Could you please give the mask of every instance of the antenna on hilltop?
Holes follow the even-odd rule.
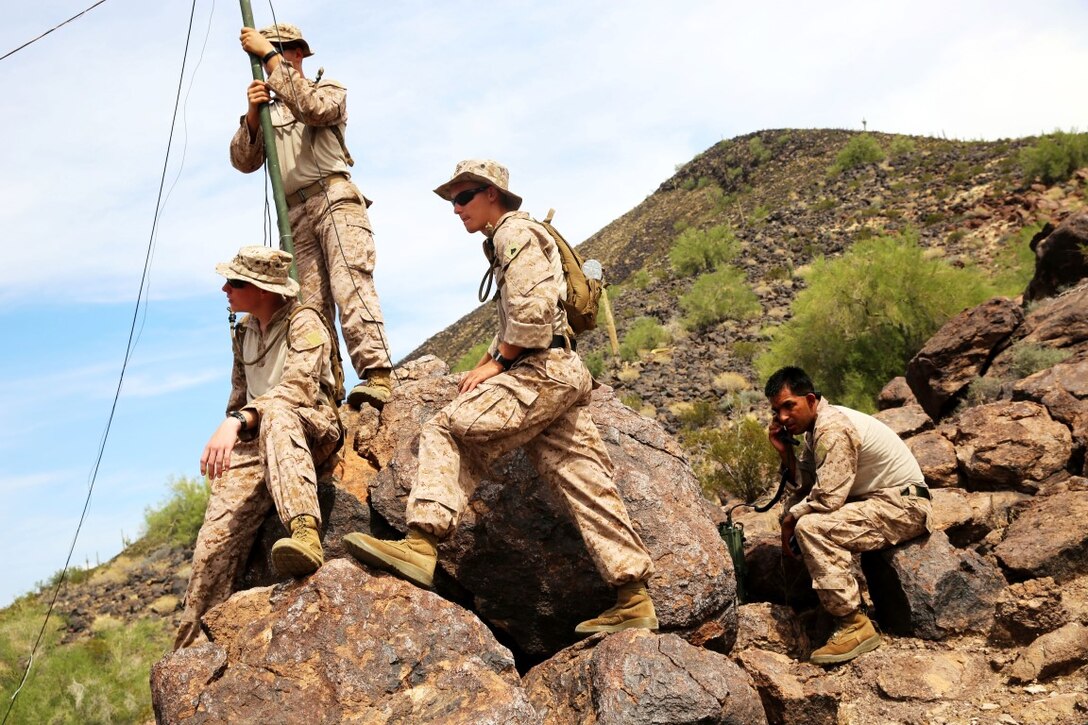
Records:
[[[863,127],[863,131],[867,131],[867,122],[865,118],[863,116],[862,123]]]

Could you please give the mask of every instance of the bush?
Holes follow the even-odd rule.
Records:
[[[995,402],[1000,399],[1004,387],[1008,381],[1002,378],[990,376],[992,377],[974,377],[967,387],[966,392],[957,410]]]
[[[1055,131],[1054,133],[1041,137],[1036,144],[1020,151],[1020,164],[1025,180],[1029,182],[1038,179],[1045,183],[1054,183],[1068,180],[1076,170],[1088,164],[1088,133],[1083,133]]]
[[[643,317],[635,320],[624,337],[620,347],[620,357],[626,361],[634,361],[638,356],[639,350],[658,348],[668,343],[670,339],[666,330],[657,320],[651,317]]]
[[[583,361],[594,379],[599,379],[605,370],[604,354],[600,351],[593,351],[583,356]]]
[[[956,268],[940,260],[926,258],[914,232],[907,232],[903,237],[883,236],[857,243],[838,260],[819,259],[813,264],[806,289],[798,294],[791,307],[793,318],[773,331],[770,349],[758,358],[755,365],[764,379],[782,365],[797,365],[805,369],[820,389],[833,401],[868,412],[875,410],[875,399],[885,382],[901,374],[907,363],[933,333],[952,316],[991,297],[992,290],[982,273],[972,267]]]
[[[1062,362],[1069,357],[1070,351],[1058,348],[1048,347],[1027,343],[1016,344],[1011,350],[1009,368],[1018,379],[1027,377],[1035,373],[1049,368]]]
[[[758,136],[750,139],[748,143],[748,148],[755,165],[761,164],[768,160],[771,156],[771,151],[765,147],[761,140]]]
[[[195,542],[197,534],[203,521],[210,490],[208,483],[185,477],[170,480],[169,485],[172,493],[168,499],[158,507],[145,509],[143,532],[141,546],[147,551],[165,544],[181,546],[190,546]]]
[[[854,168],[879,162],[884,159],[885,155],[879,144],[873,137],[866,133],[853,136],[836,157],[835,162],[829,170],[836,174]]]
[[[776,485],[779,466],[779,457],[768,441],[766,431],[760,423],[750,418],[745,418],[723,430],[709,431],[703,435],[702,441],[707,447],[704,459],[708,465],[702,477],[703,489],[712,494],[731,493],[750,503],[758,499]]]
[[[684,325],[688,330],[703,329],[724,319],[745,320],[758,316],[762,311],[758,297],[746,284],[743,272],[731,266],[726,266],[697,278],[690,291],[680,297],[679,303],[685,314]]]
[[[486,341],[473,346],[470,350],[460,357],[451,369],[451,373],[461,373],[474,369],[479,362],[490,347],[490,341]]]
[[[912,138],[901,136],[894,138],[889,146],[889,154],[896,158],[912,154],[916,151],[916,145]]]
[[[649,272],[644,269],[640,269],[632,275],[629,278],[625,283],[634,289],[643,290],[648,286],[651,280]]]
[[[714,421],[717,415],[716,405],[712,402],[707,400],[697,400],[699,401],[681,403],[674,413],[683,427],[690,429],[695,429],[705,427]]]
[[[1030,245],[1031,240],[1044,226],[1044,222],[1038,222],[1021,229],[1018,233],[1009,235],[1001,240],[1001,244],[995,256],[995,268],[992,279],[997,294],[1012,297],[1018,296],[1025,291],[1034,274],[1035,266],[1035,254]]]
[[[670,264],[675,272],[683,276],[691,276],[703,271],[710,271],[732,260],[739,251],[739,245],[731,228],[727,225],[720,225],[704,230],[699,230],[692,228],[685,229],[676,239],[669,253]]]

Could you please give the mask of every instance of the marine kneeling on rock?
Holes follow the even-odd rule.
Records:
[[[249,313],[235,327],[233,372],[226,416],[204,449],[199,466],[212,485],[203,525],[197,537],[181,623],[174,646],[175,650],[193,644],[202,636],[201,615],[230,596],[235,576],[245,562],[257,532],[272,505],[292,536],[276,541],[271,553],[274,567],[281,576],[303,576],[315,572],[325,561],[319,537],[320,513],[317,496],[317,467],[331,460],[341,445],[343,435],[336,405],[343,392],[335,341],[323,316],[317,310],[297,303],[298,283],[290,277],[291,254],[261,246],[243,247],[231,262],[217,265],[216,271],[227,279],[223,285],[232,313]]]
[[[467,231],[486,233],[484,248],[498,287],[498,334],[476,367],[461,378],[458,396],[421,428],[418,475],[407,501],[408,536],[400,542],[383,541],[357,532],[343,538],[346,549],[364,563],[390,570],[420,586],[431,587],[437,558],[437,542],[448,537],[458,524],[475,484],[461,457],[469,452],[489,463],[521,445],[544,481],[559,491],[601,575],[618,593],[616,605],[598,617],[578,624],[577,633],[614,632],[629,628],[657,629],[659,623],[645,584],[654,570],[651,557],[633,527],[612,479],[612,464],[589,410],[592,376],[571,346],[569,326],[561,300],[566,298],[566,283],[556,243],[544,227],[519,210],[523,199],[509,191],[507,169],[492,161],[468,160],[458,164],[452,178],[434,191],[450,203]]]

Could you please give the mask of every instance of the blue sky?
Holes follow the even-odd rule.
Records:
[[[1085,127],[1088,7],[1081,1],[759,3],[562,0],[550,2],[461,3],[286,0],[274,4],[277,19],[299,24],[316,53],[304,66],[311,77],[320,66],[350,89],[348,143],[357,161],[355,179],[370,198],[378,252],[377,282],[396,359],[473,308],[481,266],[478,242],[464,233],[447,206],[431,193],[462,157],[491,157],[510,166],[512,186],[534,215],[558,208],[557,223],[570,240],[581,240],[640,202],[682,164],[717,141],[767,128],[858,128],[954,138],[990,139]],[[0,582],[0,607],[64,565],[117,384],[149,236],[191,5],[183,2],[139,3],[112,0],[0,63],[6,148],[0,186],[0,226],[6,233],[7,272],[0,287],[0,324],[8,342],[0,366],[0,504],[19,555],[7,558]],[[225,304],[213,267],[242,245],[263,242],[263,179],[232,170],[226,145],[244,108],[249,66],[237,43],[240,15],[237,3],[199,0],[163,208],[151,264],[149,296],[74,561],[106,561],[138,534],[144,508],[163,500],[169,476],[196,476],[199,453],[221,416],[228,386],[229,348]],[[92,4],[87,0],[39,0],[0,23],[0,55]],[[258,26],[273,21],[269,4],[253,3]]]

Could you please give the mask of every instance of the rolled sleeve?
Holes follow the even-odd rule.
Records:
[[[788,510],[796,519],[808,513],[825,513],[837,510],[845,504],[856,476],[860,440],[847,429],[840,429],[825,432],[814,438],[813,445],[815,453],[816,479],[806,497]]]
[[[277,95],[278,100],[286,104],[296,118],[308,126],[329,126],[347,123],[346,89],[334,81],[328,80],[316,83],[307,79],[286,62],[281,62],[268,77],[267,82]]]
[[[250,173],[260,168],[264,162],[264,144],[263,135],[259,129],[252,139],[245,121],[245,116],[242,116],[239,127],[232,138],[230,145],[230,160],[233,167],[244,173]]]

